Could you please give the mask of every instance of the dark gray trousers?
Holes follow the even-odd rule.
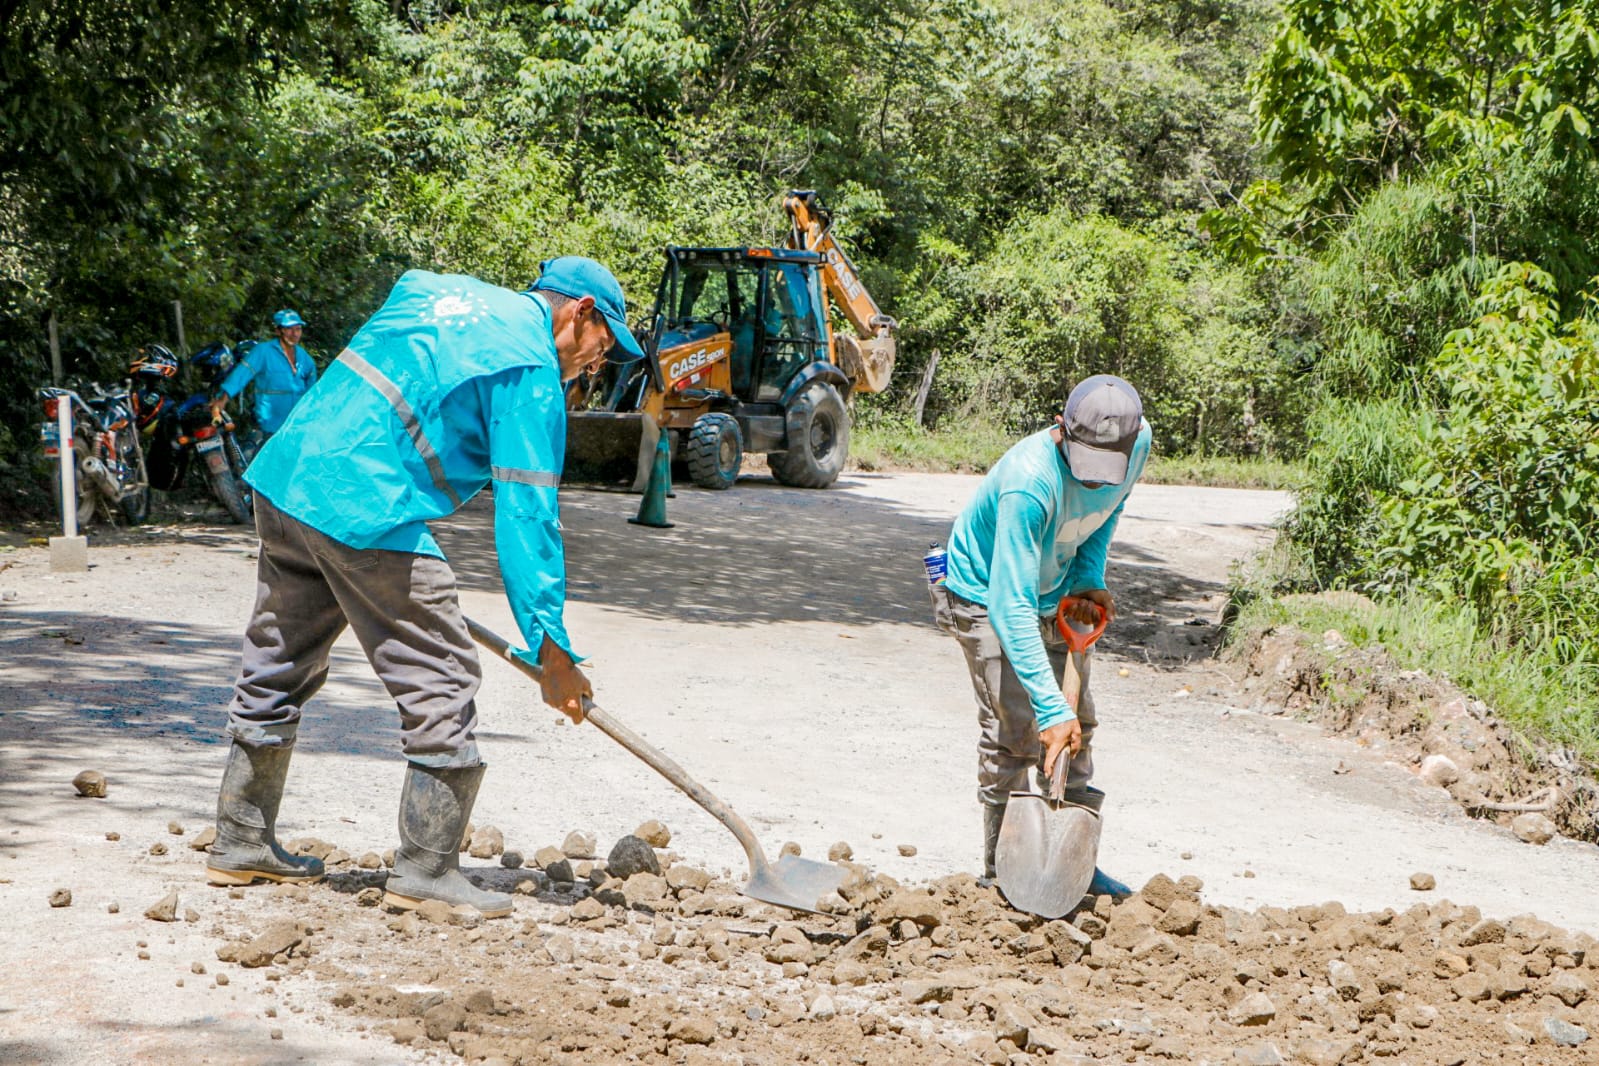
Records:
[[[295,735],[304,706],[326,681],[331,646],[348,625],[400,712],[402,748],[407,760],[431,767],[472,766],[480,761],[474,737],[476,714],[474,698],[482,677],[479,660],[459,605],[453,572],[445,560],[413,553],[350,548],[280,511],[258,494],[254,508],[260,541],[257,598],[244,640],[242,666],[229,709],[229,733],[245,745],[276,745]]]
[[[978,750],[979,799],[990,806],[1006,806],[1010,792],[1026,790],[1028,769],[1041,770],[1043,752],[1030,696],[1007,658],[983,606],[956,595],[941,584],[930,588],[936,625],[957,639],[967,660],[978,708],[979,729]],[[1067,779],[1068,796],[1088,789],[1093,773],[1092,738],[1098,721],[1089,688],[1091,654],[1085,653],[1075,656],[1083,687],[1076,711],[1082,732],[1082,746],[1069,764]],[[1053,616],[1039,618],[1040,631],[1057,685],[1063,683],[1067,656],[1072,654],[1056,629]],[[1038,776],[1039,791],[1048,791],[1041,771]]]

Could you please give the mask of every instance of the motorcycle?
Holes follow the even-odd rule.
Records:
[[[253,523],[253,493],[242,477],[250,459],[231,418],[212,416],[210,402],[233,363],[233,352],[224,344],[210,343],[189,358],[190,378],[198,377],[198,387],[178,400],[182,364],[170,351],[157,344],[143,348],[130,369],[137,384],[132,396],[141,429],[148,441],[150,480],[154,487],[166,492],[177,491],[184,484],[193,454],[201,457],[209,489],[235,523]]]
[[[71,402],[71,445],[74,458],[77,524],[81,528],[90,525],[99,513],[114,523],[119,518],[130,525],[142,523],[149,516],[150,485],[130,388],[108,389],[93,383],[76,389],[48,386],[38,389],[46,420],[40,427],[42,454],[51,466],[52,497],[58,514],[62,514],[62,489],[58,466],[62,450],[58,422],[60,403]]]

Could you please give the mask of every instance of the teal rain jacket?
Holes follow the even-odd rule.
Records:
[[[249,385],[254,384],[254,414],[258,425],[265,433],[275,433],[280,429],[292,409],[318,379],[314,361],[302,346],[296,346],[295,364],[292,370],[278,338],[257,342],[224,378],[220,388],[229,398],[235,398]]]
[[[407,271],[382,305],[252,462],[245,479],[280,510],[351,547],[411,552],[444,558],[425,522],[453,513],[492,481],[495,501],[495,537],[502,576],[515,619],[535,661],[544,636],[571,653],[563,621],[565,590],[564,552],[558,519],[557,488],[564,458],[565,403],[549,308],[542,298],[501,288],[465,276]]]
[[[1048,429],[1015,443],[989,472],[953,527],[948,548],[948,589],[970,601],[984,605],[1006,657],[1028,693],[1040,731],[1075,717],[1052,672],[1038,624],[1039,616],[1053,616],[1063,595],[1103,587],[1108,550],[1127,498],[1144,470],[1150,452],[1151,431],[1146,421],[1140,429],[1123,483],[1090,489],[1075,479]]]

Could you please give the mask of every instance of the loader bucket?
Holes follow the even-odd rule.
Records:
[[[563,484],[588,484],[623,487],[632,492],[642,493],[647,486],[660,428],[654,417],[641,412],[621,413],[598,411],[568,411]]]

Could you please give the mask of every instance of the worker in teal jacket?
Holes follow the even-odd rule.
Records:
[[[492,918],[511,912],[510,897],[477,889],[458,870],[458,850],[484,770],[474,733],[480,665],[457,600],[454,575],[425,523],[451,514],[486,486],[494,486],[496,546],[508,599],[531,659],[543,669],[543,700],[580,723],[592,687],[578,667],[564,623],[565,567],[556,500],[566,438],[563,383],[595,368],[608,356],[627,361],[643,354],[626,325],[623,292],[611,273],[594,260],[566,256],[548,261],[530,290],[518,293],[462,276],[409,271],[261,452],[245,476],[255,490],[259,537],[258,588],[229,717],[232,746],[219,797],[216,841],[208,861],[212,884],[310,880],[322,875],[321,862],[285,853],[275,842],[273,826],[302,709],[326,678],[330,647],[348,625],[399,708],[402,746],[408,766],[400,807],[400,842],[385,899],[407,909],[428,899],[469,906]]]
[[[1028,788],[1028,770],[1053,767],[1062,753],[1070,754],[1066,799],[1099,810],[1105,794],[1089,784],[1093,770],[1091,742],[1097,719],[1089,690],[1089,655],[1080,657],[1081,693],[1075,711],[1061,691],[1068,650],[1054,623],[1060,601],[1069,594],[1099,606],[1113,622],[1117,608],[1104,580],[1108,549],[1125,502],[1147,463],[1152,437],[1136,390],[1120,378],[1099,374],[1074,387],[1055,426],[1019,441],[990,471],[954,525],[948,546],[947,579],[931,588],[936,623],[960,642],[971,674],[979,711],[978,779],[984,814],[984,877],[993,879],[997,840],[1010,792]],[[1096,870],[1092,893],[1125,895],[1127,888]],[[1093,607],[1078,605],[1073,618],[1086,626],[1098,621]]]
[[[273,315],[275,338],[255,343],[224,378],[211,404],[213,415],[219,415],[227,400],[237,397],[246,387],[253,386],[253,411],[259,433],[263,440],[277,432],[297,402],[307,393],[317,380],[317,369],[310,355],[300,343],[305,322],[296,311],[284,308]]]

